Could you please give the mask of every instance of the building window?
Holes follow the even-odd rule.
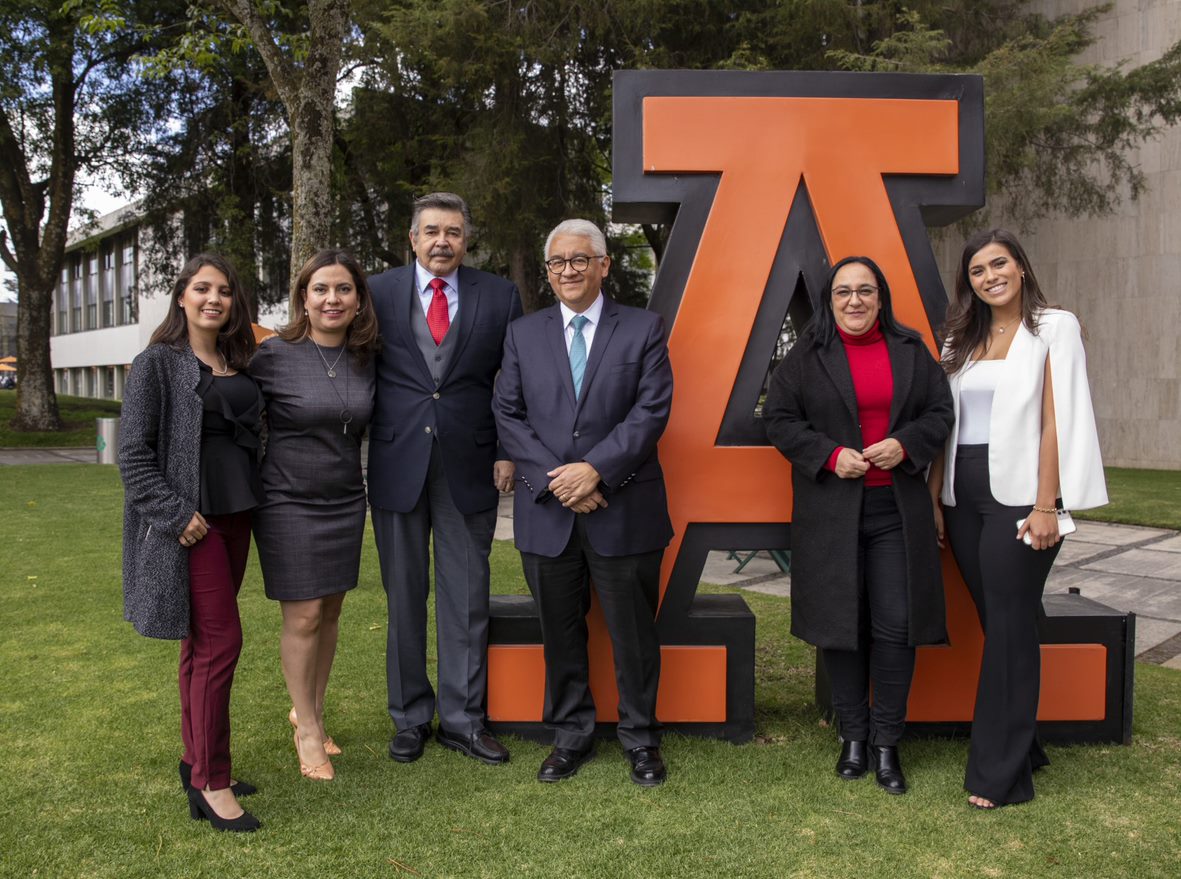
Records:
[[[74,255],[71,260],[71,282],[70,297],[71,315],[70,332],[79,332],[82,328],[82,294],[81,290],[82,278],[81,274],[82,268],[80,256]]]
[[[134,235],[124,240],[121,247],[122,258],[119,270],[120,312],[120,324],[130,324],[137,322],[135,289],[137,278],[135,259],[136,249]]]
[[[101,276],[100,295],[102,306],[102,327],[114,327],[116,323],[115,304],[115,242],[108,241],[102,245],[101,254],[102,271]]]

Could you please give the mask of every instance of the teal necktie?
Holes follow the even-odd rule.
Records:
[[[575,329],[569,352],[574,391],[576,400],[579,398],[587,360],[587,352],[586,341],[583,335],[583,328],[590,320],[584,316],[578,315],[571,319],[571,326]]]

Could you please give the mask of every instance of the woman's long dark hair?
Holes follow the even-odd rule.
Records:
[[[917,339],[921,338],[919,333],[898,321],[893,314],[889,285],[881,269],[871,258],[864,256],[849,256],[838,261],[829,272],[811,320],[803,331],[803,336],[817,346],[826,345],[837,337],[837,326],[832,304],[832,285],[839,270],[850,264],[862,264],[870,270],[879,289],[878,295],[880,309],[878,319],[882,332],[887,335]]]
[[[333,265],[340,265],[350,272],[358,297],[358,310],[346,332],[346,347],[364,365],[379,347],[378,325],[373,306],[372,296],[360,265],[352,255],[343,249],[331,248],[320,251],[305,263],[298,276],[290,301],[291,320],[277,335],[288,342],[298,342],[310,334],[310,325],[306,307],[307,290],[313,275],[321,269]]]
[[[229,366],[237,370],[245,369],[255,348],[255,340],[251,323],[249,306],[235,270],[230,261],[220,254],[205,252],[189,258],[173,286],[167,315],[151,336],[149,344],[163,343],[178,349],[189,346],[187,319],[180,298],[194,277],[202,268],[209,266],[221,272],[226,278],[230,287],[232,303],[229,319],[218,332],[217,347]]]
[[[1036,334],[1038,329],[1038,313],[1049,306],[1023,247],[1011,232],[998,228],[977,233],[965,242],[955,280],[954,297],[948,312],[944,333],[947,343],[947,351],[941,363],[948,374],[954,374],[964,367],[973,353],[979,349],[988,350],[992,320],[991,307],[975,293],[970,280],[969,269],[971,259],[982,249],[992,243],[1002,244],[1017,263],[1022,273],[1021,302],[1022,322],[1031,333]]]

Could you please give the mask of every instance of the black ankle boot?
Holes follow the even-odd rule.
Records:
[[[897,746],[885,746],[871,745],[869,749],[870,761],[875,771],[877,784],[891,794],[905,794],[908,789],[907,783],[901,767]]]
[[[867,774],[868,764],[867,750],[868,746],[866,741],[850,741],[844,740],[842,744],[838,761],[836,765],[836,774],[844,780],[856,780]]]

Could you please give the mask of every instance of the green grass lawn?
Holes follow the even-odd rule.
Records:
[[[64,426],[63,431],[27,432],[14,431],[9,425],[16,412],[16,390],[2,390],[0,394],[0,448],[7,447],[45,448],[54,447],[94,447],[96,439],[95,419],[99,417],[114,417],[120,414],[121,402],[59,395],[57,399]]]
[[[1083,519],[1167,528],[1181,530],[1181,471],[1151,470],[1107,467],[1105,471],[1110,503],[1104,507],[1077,513],[1078,517]]]
[[[366,542],[361,585],[346,602],[327,715],[329,731],[344,749],[333,784],[301,779],[286,718],[289,706],[277,658],[279,611],[265,598],[253,559],[240,597],[246,641],[233,694],[235,772],[262,789],[245,803],[265,824],[256,835],[218,834],[190,818],[175,774],[179,750],[175,643],[142,639],[122,620],[119,566],[121,490],[115,468],[89,464],[0,468],[0,509],[5,535],[0,576],[0,877],[562,877],[1031,877],[1169,877],[1181,876],[1181,671],[1137,665],[1134,744],[1049,748],[1054,765],[1039,774],[1036,801],[988,814],[971,810],[961,789],[966,740],[922,739],[903,743],[912,793],[890,798],[869,780],[847,784],[833,774],[837,744],[812,705],[812,650],[789,637],[787,600],[746,593],[758,620],[755,742],[741,746],[668,734],[664,742],[671,778],[663,787],[645,791],[627,781],[627,763],[614,743],[601,743],[598,757],[569,782],[543,786],[534,777],[546,747],[510,738],[511,763],[489,768],[433,744],[417,764],[395,764],[385,754],[391,727],[385,708],[385,608],[372,541]],[[518,558],[509,544],[494,548],[494,589],[523,591]]]

